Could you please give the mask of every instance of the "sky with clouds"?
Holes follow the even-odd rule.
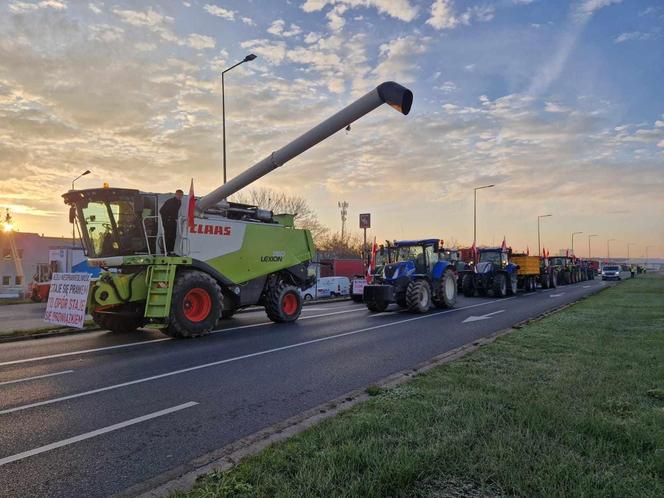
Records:
[[[5,0],[0,3],[0,204],[12,208],[21,230],[57,235],[70,233],[62,195],[76,175],[89,167],[94,173],[77,181],[77,188],[99,187],[103,183],[152,191],[186,190],[193,176],[197,195],[214,189],[221,181],[221,134],[220,71],[253,52],[258,58],[226,74],[226,97],[229,176],[233,176],[386,79],[397,81],[412,89],[415,103],[407,118],[385,106],[259,181],[259,185],[305,196],[325,224],[339,229],[338,200],[349,201],[349,221],[355,230],[359,212],[371,212],[377,239],[433,237],[472,243],[473,187],[489,183],[497,186],[478,193],[478,242],[499,245],[504,235],[514,248],[537,248],[537,214],[554,214],[542,222],[544,246],[553,250],[568,246],[571,231],[586,232],[576,240],[579,255],[587,255],[587,233],[595,233],[593,253],[605,255],[607,238],[614,238],[611,254],[626,254],[626,242],[633,242],[632,255],[664,253],[664,6],[659,0],[286,0],[145,0]]]

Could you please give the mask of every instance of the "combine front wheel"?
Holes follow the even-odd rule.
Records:
[[[168,328],[164,332],[171,337],[186,338],[199,336],[210,332],[214,327],[222,314],[222,296],[220,287],[212,277],[199,271],[187,271],[177,275],[174,284]]]
[[[270,287],[266,293],[265,308],[268,318],[274,322],[282,323],[295,321],[300,315],[302,308],[302,300],[297,288],[280,281],[275,285]]]

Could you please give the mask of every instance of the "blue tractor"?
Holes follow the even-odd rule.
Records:
[[[466,270],[460,272],[462,292],[467,297],[472,297],[476,293],[482,296],[487,296],[490,290],[495,298],[516,294],[518,280],[517,275],[518,265],[510,262],[508,249],[503,247],[497,248],[483,248],[478,250],[478,262],[471,266]]]
[[[455,305],[457,293],[456,276],[453,264],[447,258],[439,239],[425,239],[421,240],[397,241],[386,249],[391,259],[382,267],[382,272],[374,277],[374,283],[365,286],[363,297],[368,309],[373,312],[381,312],[386,310],[389,304],[394,303],[415,313],[423,313],[429,310],[432,304],[439,308],[451,308]]]

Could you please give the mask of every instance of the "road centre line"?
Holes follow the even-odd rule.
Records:
[[[429,318],[441,315],[501,302],[517,298],[515,297],[497,299],[459,308],[450,309],[434,313],[386,323],[311,340],[239,356],[168,372],[148,377],[125,382],[61,397],[18,406],[0,411],[0,415],[12,413],[36,407],[48,405],[63,401],[74,399],[107,391],[130,386],[211,367],[291,349],[349,336],[401,324]]]
[[[63,357],[86,354],[115,349],[132,347],[141,345],[173,340],[169,337],[145,341],[135,342],[103,347],[49,355],[9,361],[0,363],[0,367],[38,361]],[[270,325],[274,322],[268,321],[258,323],[221,329],[212,331],[211,334],[261,326]],[[316,315],[299,317],[299,320],[304,320],[360,311],[366,308],[358,308],[356,309],[348,310]]]
[[[48,374],[34,376],[25,378],[6,381],[0,382],[0,386],[23,382],[32,380],[41,379],[49,377],[57,376],[74,372],[74,370],[67,370]]]
[[[189,402],[139,417],[122,422],[89,432],[40,447],[0,459],[0,466],[7,464],[72,444],[104,434],[149,420],[172,413],[197,405],[197,402]]]

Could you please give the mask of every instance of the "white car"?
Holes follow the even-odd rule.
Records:
[[[349,295],[350,289],[350,280],[346,277],[323,277],[318,279],[315,285],[301,292],[302,296],[305,301],[329,297],[336,297]]]
[[[616,265],[607,265],[602,268],[601,274],[602,280],[609,280],[613,279],[617,280],[621,280],[620,273],[620,266]]]

